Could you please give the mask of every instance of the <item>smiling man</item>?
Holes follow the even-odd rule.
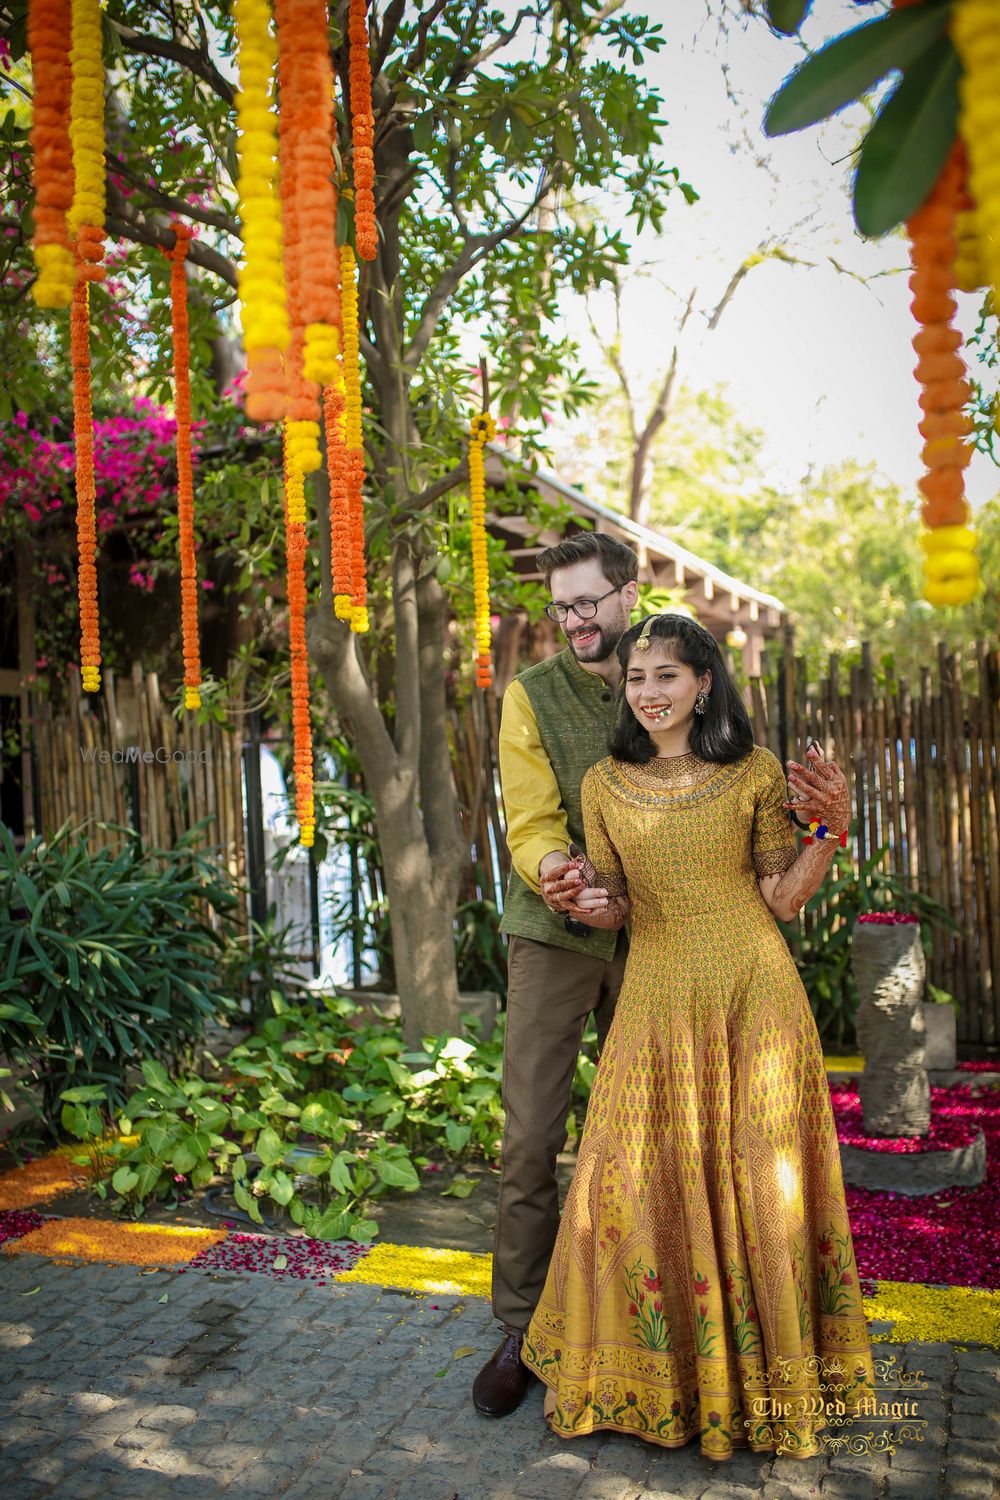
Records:
[[[636,553],[628,546],[602,534],[581,533],[541,553],[539,563],[552,599],[545,612],[560,625],[568,648],[523,672],[505,691],[499,740],[500,768],[512,869],[501,929],[509,938],[503,1097],[506,1116],[494,1248],[493,1309],[505,1337],[472,1386],[474,1406],[485,1416],[503,1417],[518,1407],[533,1377],[520,1361],[521,1342],[543,1287],[559,1224],[556,1159],[564,1144],[572,1084],[586,1019],[593,1013],[601,1045],[609,1029],[623,973],[627,946],[624,932],[598,931],[552,909],[545,901],[546,888],[565,870],[570,842],[584,843],[580,788],[584,773],[607,753],[621,673],[615,652],[638,598]]]

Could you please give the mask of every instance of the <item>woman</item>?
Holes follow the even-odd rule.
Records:
[[[712,636],[693,620],[668,613],[629,629],[618,646],[625,693],[609,756],[588,771],[582,786],[587,850],[542,890],[551,904],[598,928],[631,924],[631,949],[615,1018],[595,1079],[575,1173],[543,1295],[525,1337],[522,1359],[547,1385],[545,1412],[552,1430],[567,1437],[610,1428],[673,1448],[700,1436],[702,1453],[719,1460],[747,1441],[754,1450],[814,1454],[826,1419],[842,1417],[874,1380],[822,1050],[805,992],[776,921],[789,921],[819,887],[849,819],[849,792],[842,773],[810,748],[807,766],[789,763],[796,811],[821,825],[800,852],[789,820],[786,782],[776,757],[753,744],[750,722]]]

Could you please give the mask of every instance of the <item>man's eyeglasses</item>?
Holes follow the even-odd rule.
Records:
[[[545,613],[554,622],[561,624],[567,620],[570,610],[581,620],[587,620],[596,616],[600,602],[621,590],[625,585],[619,585],[609,590],[604,594],[595,599],[582,598],[569,605],[558,602],[554,602],[545,606]]]

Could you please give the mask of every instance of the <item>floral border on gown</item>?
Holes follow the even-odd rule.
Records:
[[[707,1457],[727,1458],[738,1445],[807,1457],[818,1451],[822,1429],[844,1420],[875,1381],[844,1195],[837,1140],[820,1040],[803,988],[780,931],[758,896],[755,868],[784,868],[797,851],[783,809],[785,781],[775,757],[758,749],[736,766],[707,767],[694,756],[641,768],[602,761],[584,782],[588,851],[610,890],[656,878],[656,825],[635,809],[672,807],[680,816],[666,849],[672,859],[714,842],[716,851],[747,827],[747,879],[740,874],[733,932],[721,945],[711,924],[675,964],[633,937],[629,970],[593,1089],[579,1155],[545,1289],[526,1336],[522,1359],[547,1384],[546,1419],[564,1438],[609,1429],[674,1448],[698,1438]]]

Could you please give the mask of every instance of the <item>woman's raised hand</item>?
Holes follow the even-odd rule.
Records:
[[[794,799],[783,804],[805,822],[816,821],[826,825],[831,835],[838,836],[848,829],[851,810],[849,786],[843,772],[836,763],[825,761],[818,746],[810,745],[806,752],[808,764],[804,766],[794,761],[787,761],[789,783],[793,789]]]

